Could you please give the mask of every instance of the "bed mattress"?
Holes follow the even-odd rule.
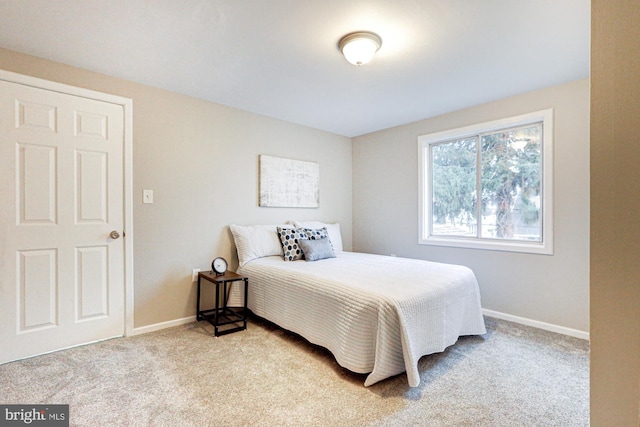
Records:
[[[481,307],[478,283],[474,274],[468,267],[404,258],[340,251],[336,257],[315,262],[295,261],[284,261],[280,255],[255,259],[240,267],[239,273],[249,278],[248,306],[255,314],[302,336],[310,342],[326,348],[333,354],[338,364],[354,372],[367,374],[365,387],[406,371],[409,385],[413,387],[420,385],[418,361],[424,355],[440,352],[457,341],[459,336],[486,334]]]

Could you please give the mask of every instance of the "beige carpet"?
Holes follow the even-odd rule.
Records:
[[[503,321],[487,318],[488,333],[483,337],[464,337],[444,353],[423,357],[420,362],[421,384],[416,388],[409,388],[404,374],[365,388],[363,384],[365,376],[351,373],[339,367],[328,352],[268,323],[257,320],[250,322],[248,330],[214,338],[210,325],[201,322],[129,338],[115,339],[0,366],[0,403],[70,403],[71,425],[92,426],[515,426],[587,426],[589,422],[589,342]]]

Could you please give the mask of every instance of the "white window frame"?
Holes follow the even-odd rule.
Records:
[[[553,255],[553,108],[508,118],[420,136],[418,138],[419,180],[419,244],[454,247]],[[542,192],[541,223],[542,238],[540,242],[520,241],[493,239],[474,237],[431,235],[432,203],[431,185],[427,182],[427,178],[431,176],[431,154],[430,146],[436,144],[453,140],[461,139],[508,128],[523,126],[542,122],[543,127],[542,156]]]

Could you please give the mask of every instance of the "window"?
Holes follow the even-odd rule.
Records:
[[[424,244],[547,254],[553,254],[552,199],[552,124],[553,110],[550,109],[525,115],[419,137],[420,179],[420,232],[419,243]]]

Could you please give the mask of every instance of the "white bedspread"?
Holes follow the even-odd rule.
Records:
[[[424,355],[440,352],[457,341],[459,336],[485,334],[486,330],[481,310],[479,288],[474,274],[468,267],[402,258],[338,251],[337,257],[314,262],[298,261],[283,261],[282,257],[273,256],[256,259],[241,267],[239,273],[249,277],[248,306],[255,314],[330,350],[340,365],[356,373],[370,373],[365,380],[365,387],[406,370],[409,386],[419,386],[418,360]]]

